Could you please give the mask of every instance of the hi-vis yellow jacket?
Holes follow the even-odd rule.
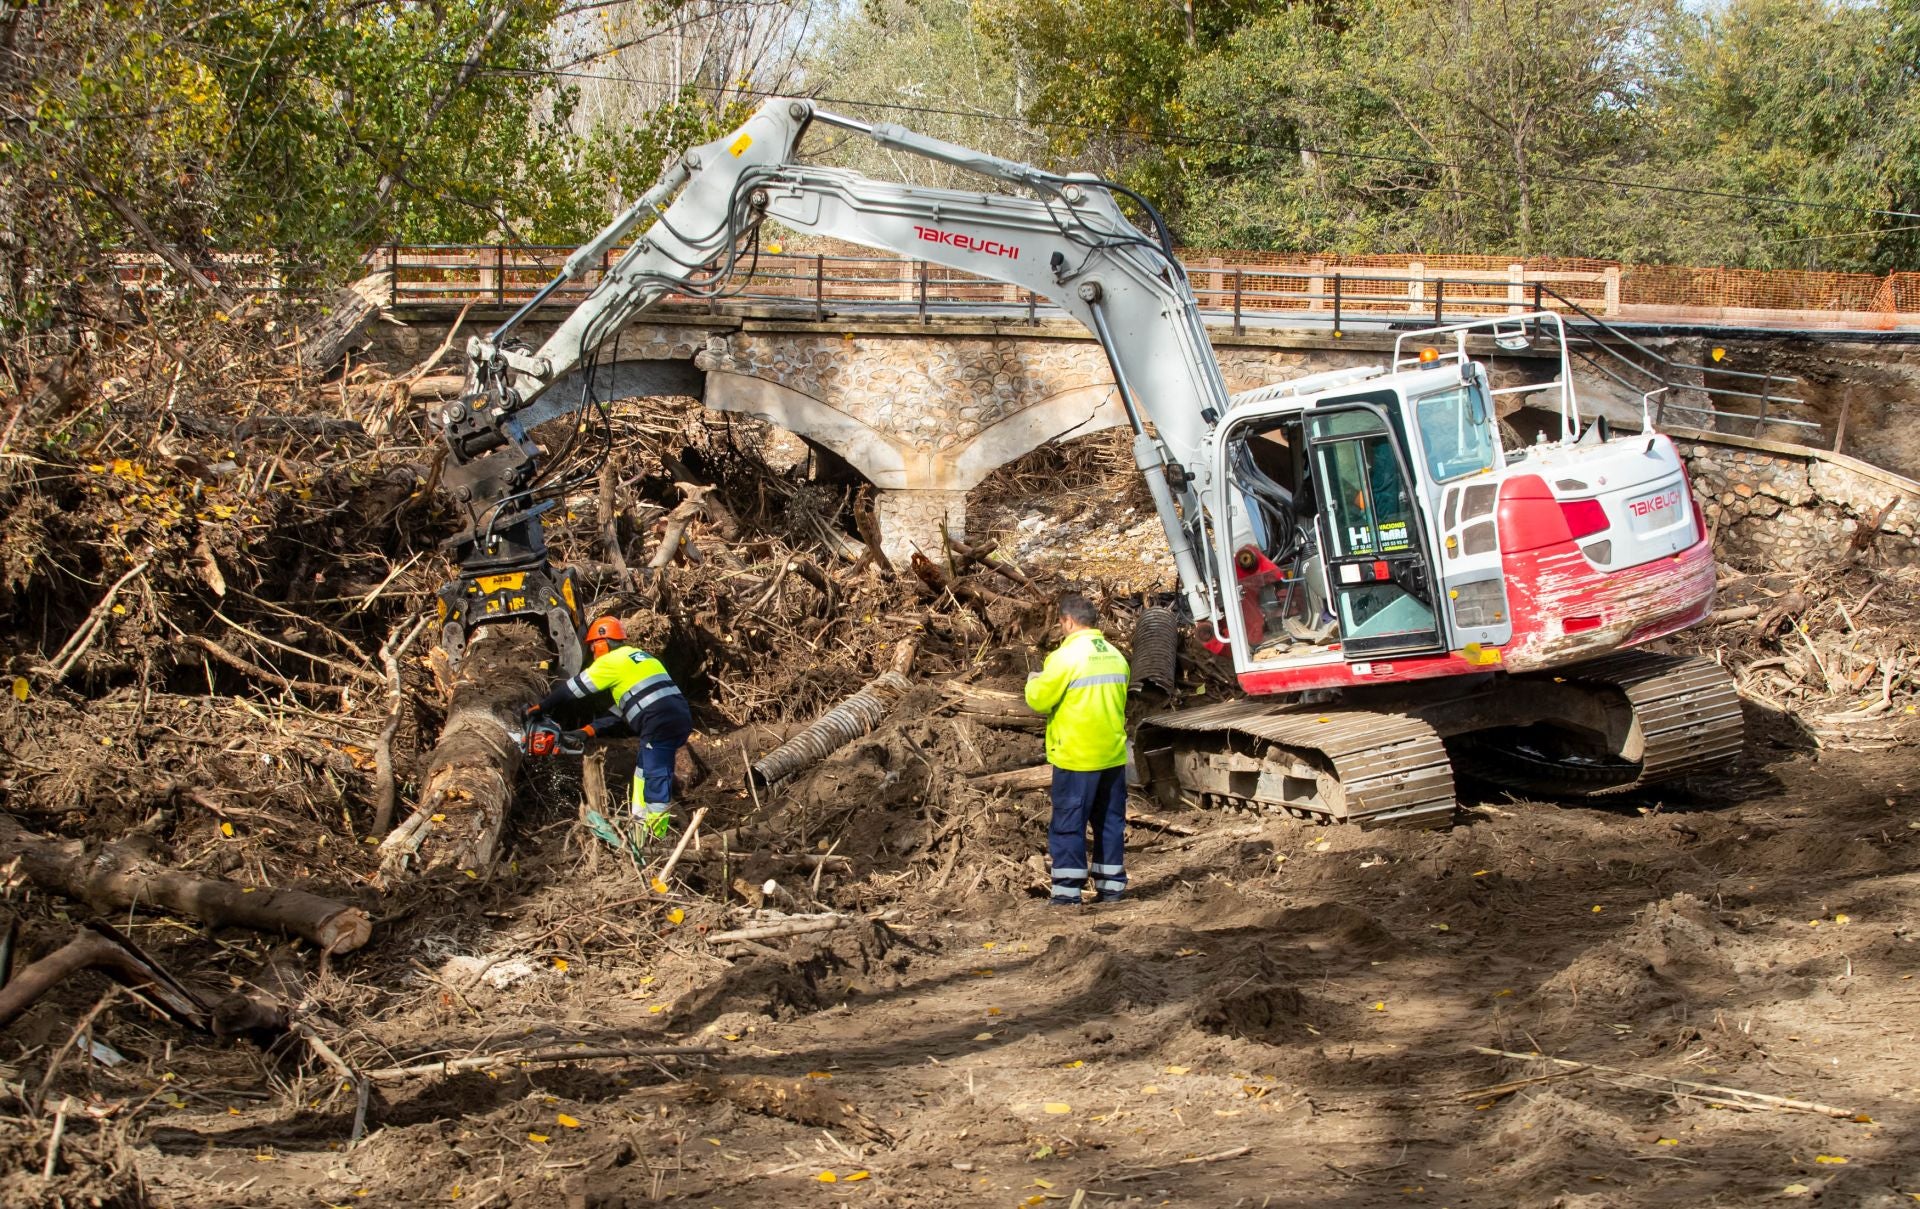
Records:
[[[1125,710],[1129,670],[1128,660],[1095,628],[1073,631],[1047,658],[1041,671],[1027,680],[1025,702],[1036,712],[1050,714],[1046,734],[1046,757],[1053,766],[1070,771],[1097,771],[1126,764]]]
[[[555,689],[541,704],[543,709],[552,710],[568,700],[583,700],[598,692],[607,694],[612,699],[616,713],[638,732],[640,719],[645,710],[667,697],[681,695],[662,663],[646,652],[627,644],[615,647]]]

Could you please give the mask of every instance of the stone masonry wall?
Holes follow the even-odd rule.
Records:
[[[1920,565],[1920,483],[1902,488],[1884,479],[1817,456],[1684,440],[1678,443],[1690,466],[1694,489],[1722,558],[1737,565],[1816,570],[1829,566],[1863,526],[1873,524],[1890,502],[1898,502],[1879,527],[1874,556],[1896,566]]]

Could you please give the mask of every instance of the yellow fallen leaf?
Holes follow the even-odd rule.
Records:
[[[1383,1012],[1387,1010],[1386,1003],[1385,1001],[1378,1001],[1372,1006],[1372,1010],[1378,1012]]]
[[[1845,925],[1850,923],[1850,917],[1845,914],[1837,914],[1833,917],[1836,925]]]
[[[1161,1090],[1157,1085],[1149,1084],[1141,1087],[1141,1095],[1151,1095],[1158,1094]]]
[[[1047,1180],[1036,1177],[1032,1182],[1032,1186],[1039,1187],[1045,1189],[1051,1189],[1054,1185]]]
[[[650,1014],[659,1014],[664,1010],[665,1005],[661,1004],[652,1004],[648,1009]]]
[[[974,976],[981,977],[990,977],[994,975],[994,970],[991,968],[977,968],[972,971]]]
[[[1857,1114],[1850,1119],[1856,1123],[1873,1124],[1874,1122],[1870,1115],[1864,1114]]]
[[[11,684],[11,693],[17,701],[24,702],[28,700],[30,693],[30,686],[28,681],[21,677],[15,677]]]
[[[1782,1191],[1785,1196],[1801,1196],[1807,1194],[1810,1190],[1809,1186],[1799,1183],[1793,1183],[1784,1187]]]
[[[1062,1115],[1070,1113],[1072,1110],[1069,1104],[1062,1102],[1048,1102],[1043,1105],[1043,1112],[1052,1115]]]
[[[222,822],[220,825],[220,830],[223,835],[230,838],[235,835],[234,828],[230,822]]]
[[[1676,1146],[1679,1144],[1677,1139],[1667,1138],[1661,1138],[1656,1140],[1658,1145],[1667,1146]]]
[[[462,873],[469,878],[477,880],[478,875],[476,870],[470,868],[462,870]]]
[[[1505,988],[1495,993],[1495,998],[1509,997],[1513,995],[1514,991],[1510,988]]]
[[[995,948],[997,942],[991,941],[983,942],[982,941],[981,948],[985,950],[991,950]]]
[[[1808,924],[1809,928],[1816,928],[1822,925],[1822,920],[1810,920]]]
[[[1191,1067],[1170,1065],[1164,1068],[1164,1073],[1177,1076],[1189,1073]]]
[[[444,822],[447,816],[443,813],[436,813],[430,816],[430,821],[435,823]]]
[[[555,970],[564,973],[568,971],[570,967],[569,962],[564,958],[556,957],[553,961],[553,966]]]
[[[818,1182],[827,1183],[835,1183],[838,1179],[837,1175],[831,1170],[821,1171],[815,1178]]]
[[[1045,1194],[1038,1194],[1025,1198],[1020,1204],[1028,1209],[1045,1203],[1046,1199]]]
[[[1175,956],[1183,958],[1196,955],[1199,951],[1191,948],[1183,948],[1176,951]]]
[[[561,1113],[556,1115],[556,1121],[560,1126],[571,1129],[575,1129],[580,1128],[582,1123],[576,1118],[568,1114]]]
[[[1073,1060],[1063,1064],[1065,1069],[1078,1069],[1084,1067],[1084,1060]]]
[[[1603,912],[1604,908],[1602,905],[1594,905],[1591,909],[1592,913],[1599,913]]]
[[[1430,925],[1434,930],[1445,932],[1446,931],[1450,931],[1450,926],[1446,923],[1443,922]]]
[[[846,1182],[855,1182],[870,1179],[870,1173],[864,1169],[850,1174],[846,1178]]]
[[[1481,877],[1486,876],[1492,871],[1483,869],[1473,872],[1472,877]]]
[[[740,1034],[723,1034],[723,1039],[730,1042],[736,1042],[740,1040]]]
[[[1846,1164],[1850,1161],[1847,1157],[1831,1155],[1816,1155],[1814,1161],[1820,1164],[1841,1165]]]
[[[809,1071],[806,1076],[808,1079],[829,1080],[833,1077],[829,1072],[821,1071]]]
[[[987,1016],[998,1016],[1002,1014],[1002,1009],[991,1006],[987,1008]]]
[[[992,1040],[996,1035],[988,1031],[974,1035],[973,1041],[980,1042]]]
[[[538,1144],[544,1144],[550,1142],[550,1136],[538,1133],[530,1132],[528,1136],[529,1141]]]
[[[683,922],[685,918],[685,913],[682,908],[676,907],[668,912],[666,917],[669,924],[677,926]]]
[[[661,879],[656,877],[651,880],[649,884],[651,889],[656,893],[661,894],[665,894],[669,892],[669,886]]]

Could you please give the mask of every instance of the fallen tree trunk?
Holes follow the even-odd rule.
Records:
[[[525,710],[545,693],[548,679],[536,666],[549,656],[545,642],[529,625],[487,626],[466,650],[452,684],[446,722],[427,768],[415,812],[381,842],[381,875],[389,881],[444,871],[481,876],[494,864],[523,751],[513,732],[525,726]]]
[[[185,986],[113,928],[91,920],[65,945],[16,973],[0,990],[0,1030],[5,1028],[64,979],[85,968],[103,972],[185,1027],[221,1038],[248,1033],[263,1041],[285,1031],[289,1020],[284,1006],[257,995],[232,995],[216,1000]]]
[[[72,898],[103,914],[137,907],[177,912],[219,927],[233,926],[303,937],[329,953],[344,953],[363,946],[371,934],[369,915],[356,907],[296,890],[245,887],[228,881],[200,877],[159,866],[119,844],[110,844],[90,853],[80,841],[52,839],[28,833],[11,820],[0,815],[0,866],[17,859],[21,871],[39,887]]]

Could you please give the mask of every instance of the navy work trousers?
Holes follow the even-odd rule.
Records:
[[[676,695],[666,698],[645,712],[641,720],[632,799],[633,814],[658,814],[667,811],[670,801],[676,754],[689,738],[692,727],[690,714],[683,697]]]
[[[1051,896],[1056,900],[1079,900],[1089,879],[1098,893],[1117,896],[1126,886],[1123,851],[1125,827],[1126,767],[1122,765],[1098,771],[1072,771],[1054,767],[1051,786],[1052,807],[1049,840],[1052,874]],[[1088,839],[1089,829],[1093,835],[1090,861]]]

